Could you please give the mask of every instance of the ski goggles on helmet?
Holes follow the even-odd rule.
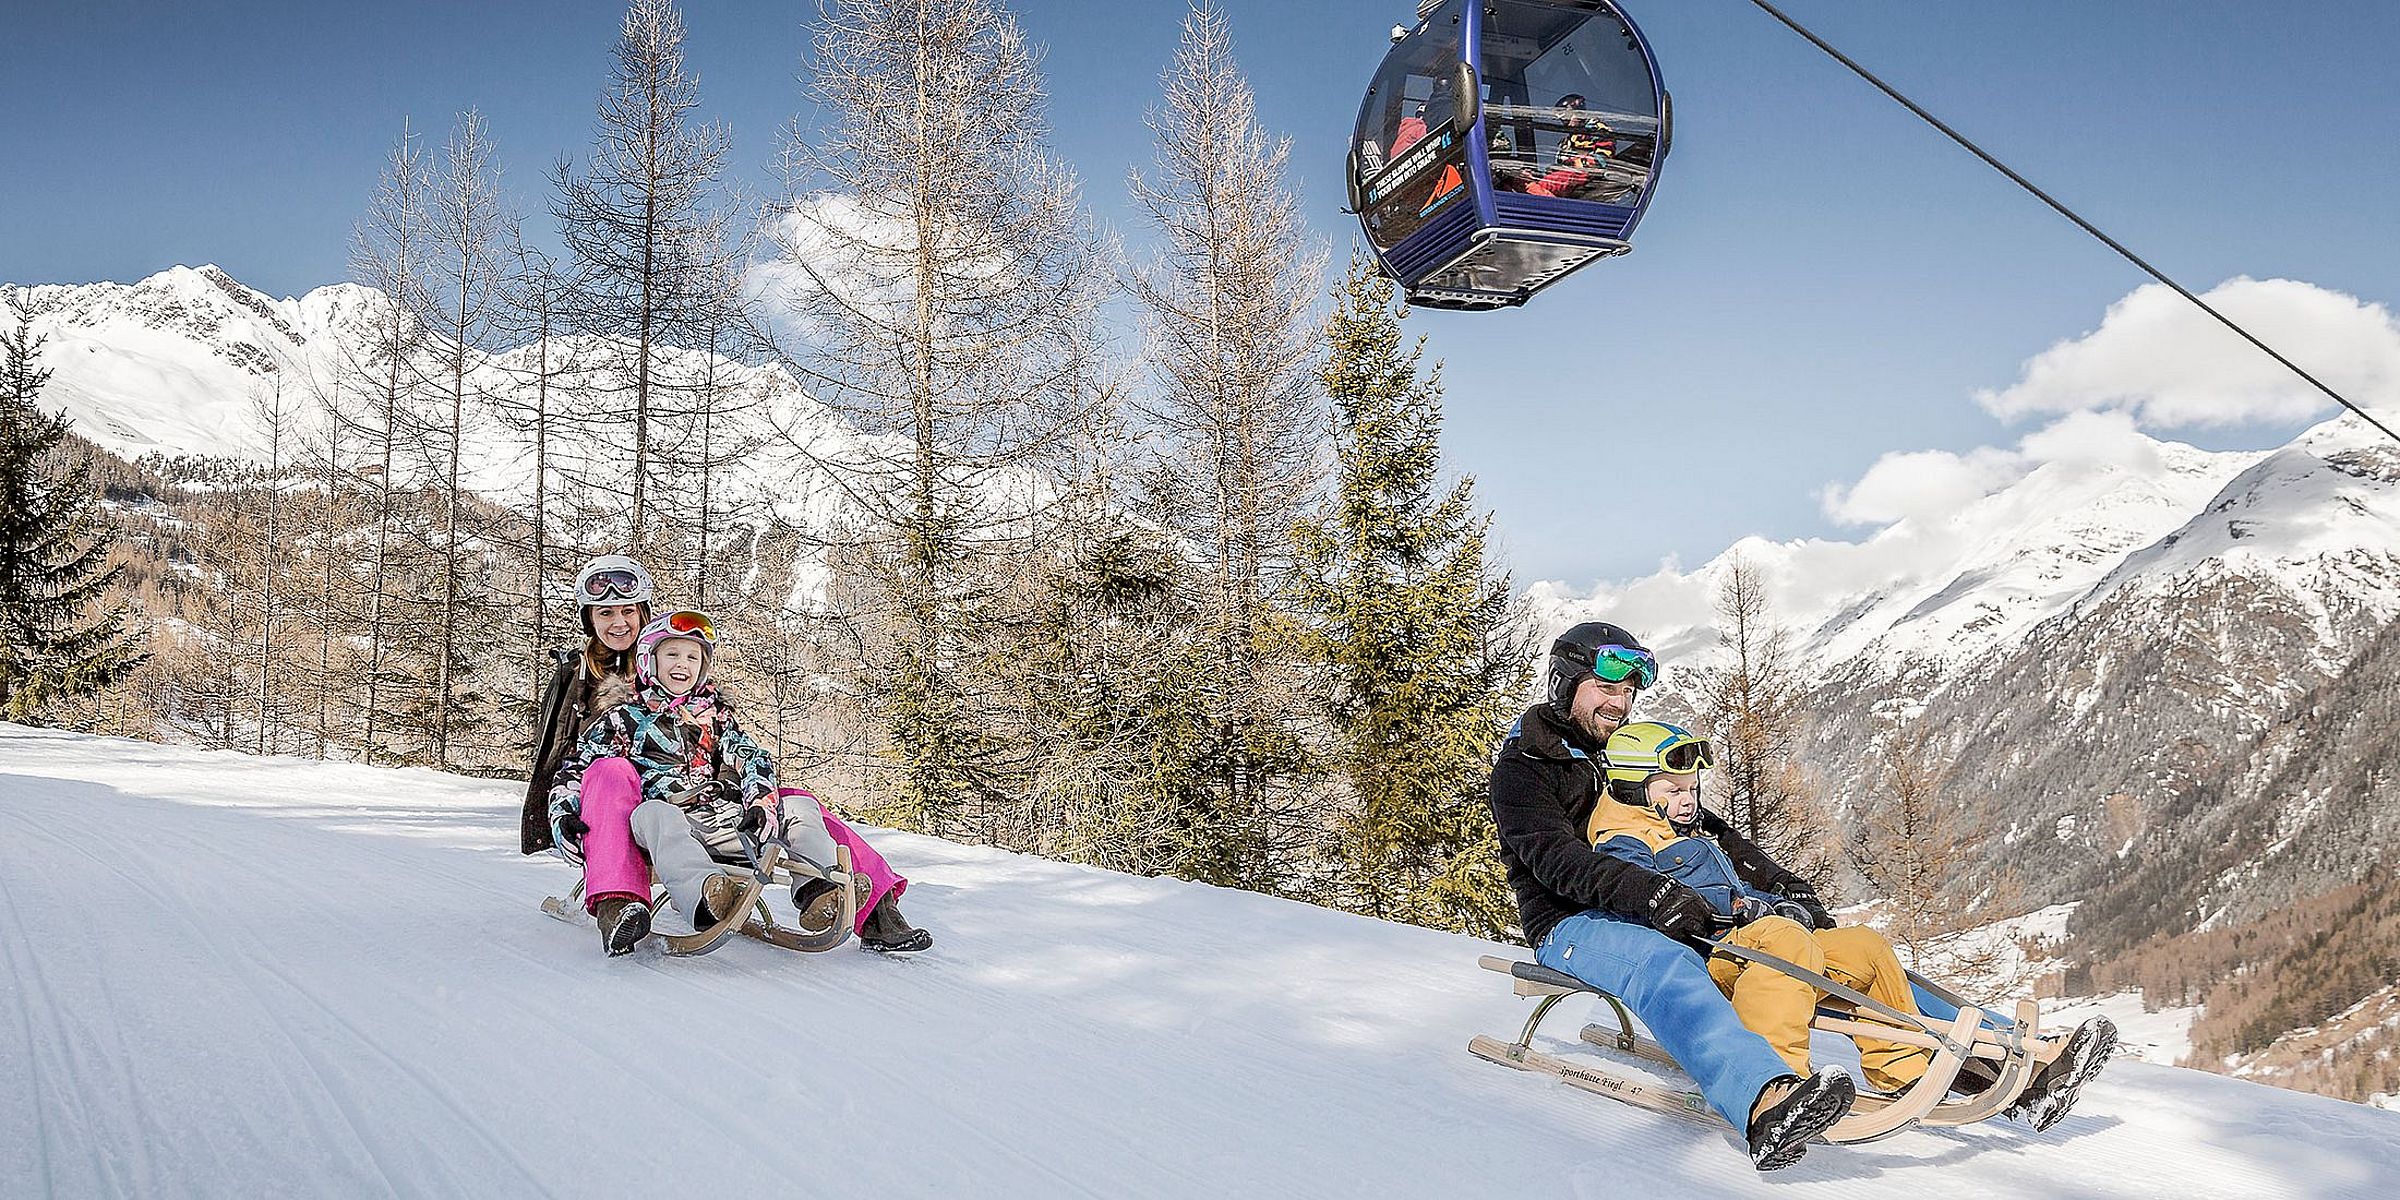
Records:
[[[1592,669],[1594,675],[1605,682],[1616,683],[1632,677],[1635,688],[1648,688],[1657,680],[1657,665],[1655,659],[1645,650],[1617,645],[1606,645],[1594,649]]]
[[[1717,765],[1712,743],[1706,738],[1695,738],[1679,735],[1670,738],[1657,748],[1657,769],[1670,774],[1691,774]]]
[[[635,571],[624,569],[607,569],[590,574],[583,582],[582,589],[586,597],[595,601],[617,600],[622,601],[635,601],[645,590],[645,580]]]
[[[691,610],[680,610],[661,618],[671,635],[696,636],[712,646],[716,643],[716,632],[713,622],[706,614]]]

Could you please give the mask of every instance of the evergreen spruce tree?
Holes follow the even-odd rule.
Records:
[[[70,425],[64,414],[41,411],[36,399],[52,373],[35,365],[43,339],[32,337],[29,317],[20,314],[14,331],[0,330],[0,718],[26,722],[54,703],[91,695],[125,678],[146,656],[138,636],[124,627],[121,612],[84,624],[83,611],[113,585],[120,569],[106,563],[113,536],[101,524],[88,456],[77,458],[59,472],[50,460]]]
[[[1530,653],[1521,622],[1512,619],[1508,578],[1489,570],[1483,553],[1490,517],[1474,512],[1471,478],[1444,487],[1439,479],[1440,369],[1419,375],[1422,342],[1404,347],[1391,284],[1355,258],[1327,325],[1328,356],[1320,375],[1335,412],[1337,481],[1326,505],[1294,528],[1304,620],[1297,639],[1319,670],[1331,740],[1352,798],[1336,827],[1335,902],[1369,915],[1498,937],[1514,915],[1498,859],[1485,788],[1488,759],[1525,685]]]

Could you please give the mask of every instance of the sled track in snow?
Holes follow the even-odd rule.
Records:
[[[1863,1200],[1940,1192],[2016,1198],[2380,1197],[2400,1191],[2400,1116],[2205,1075],[2119,1062],[2060,1127],[2039,1136],[2011,1123],[1907,1133],[1864,1147],[1819,1147],[1791,1171],[1757,1177],[1729,1138],[1471,1059],[1467,1039],[1517,1029],[1528,1010],[1474,960],[1506,948],[1219,889],[1122,876],[893,833],[875,839],[914,882],[906,904],[940,941],[922,958],[893,960],[850,948],[805,956],[740,939],[701,959],[603,958],[590,931],[544,918],[534,904],[566,885],[566,867],[515,855],[516,788],[432,774],[189,751],[0,726],[0,1010],[0,1134],[0,1175],[55,1195],[606,1195],[824,1186],[862,1194],[977,1196],[1475,1195],[1766,1194]],[[90,851],[123,835],[134,841],[111,861]],[[1570,1056],[1590,1049],[1544,1037],[1539,1047]]]

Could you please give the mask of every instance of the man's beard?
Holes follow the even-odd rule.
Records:
[[[1584,732],[1598,743],[1604,743],[1618,729],[1622,728],[1630,716],[1629,712],[1621,716],[1611,717],[1602,710],[1594,709],[1581,725]]]

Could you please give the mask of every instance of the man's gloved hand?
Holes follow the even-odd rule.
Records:
[[[582,820],[578,814],[570,811],[560,815],[556,823],[556,832],[560,839],[579,852],[581,843],[589,830],[588,824]]]
[[[1829,929],[1836,927],[1836,922],[1816,892],[1806,882],[1795,879],[1787,882],[1778,890],[1785,903],[1799,908],[1806,915],[1793,918],[1806,927]],[[1779,903],[1778,910],[1785,905]]]
[[[768,815],[765,807],[753,804],[745,807],[737,825],[737,831],[754,837],[761,836],[768,823]]]
[[[1658,886],[1647,901],[1648,921],[1655,930],[1679,940],[1691,940],[1708,935],[1715,921],[1715,914],[1706,901],[1696,891],[1677,880],[1661,876]]]

